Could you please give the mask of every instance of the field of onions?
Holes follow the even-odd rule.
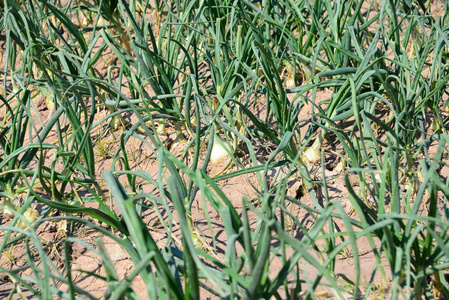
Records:
[[[0,299],[445,299],[449,299],[449,134],[449,2],[436,0],[321,0],[189,0],[0,0]]]

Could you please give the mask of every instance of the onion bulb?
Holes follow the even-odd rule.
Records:
[[[288,64],[286,68],[287,73],[287,77],[285,82],[286,84],[286,88],[290,89],[296,86],[295,73],[294,67],[289,63]]]
[[[33,225],[39,217],[40,214],[39,213],[36,209],[30,207],[26,209],[26,210],[23,214],[23,218],[28,222],[20,221],[19,226],[19,228],[26,230],[30,229],[28,224]]]
[[[227,149],[225,148],[224,143],[217,135],[214,139],[210,160],[213,164],[219,164],[228,157],[229,157],[229,153]]]
[[[341,159],[339,163],[335,166],[334,170],[335,172],[340,173],[344,172],[346,168],[346,161],[343,159]]]
[[[305,151],[301,157],[303,161],[305,164],[312,163],[316,163],[320,161],[321,157],[321,150],[322,138],[320,134],[318,138],[311,146]]]
[[[163,119],[160,119],[158,123],[156,128],[156,132],[157,132],[159,136],[165,136],[167,135],[165,123]]]
[[[443,126],[441,124],[440,120],[436,117],[434,117],[430,127],[431,127],[432,131],[435,132],[439,132]]]
[[[110,121],[110,126],[115,130],[117,130],[123,127],[123,125],[121,121],[121,119],[119,115],[115,115],[117,116],[113,116],[111,122]]]
[[[45,97],[45,104],[48,110],[50,111],[54,111],[55,107],[55,105],[53,101],[53,100],[48,97]]]
[[[15,205],[9,200],[5,199],[3,210],[3,214],[4,216],[9,218],[14,216],[14,213],[16,209]]]
[[[287,76],[286,83],[286,87],[289,89],[291,89],[295,87],[296,86],[296,82],[294,76],[292,75],[288,77]]]
[[[171,145],[170,148],[171,151],[175,149],[183,148],[182,149],[183,152],[188,142],[183,133],[181,128],[179,124],[175,124],[175,126],[174,127],[176,136]]]

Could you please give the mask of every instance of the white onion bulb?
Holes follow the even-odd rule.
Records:
[[[213,164],[219,164],[224,161],[228,156],[229,158],[229,154],[225,147],[223,142],[219,137],[215,137],[214,142],[212,149],[210,160]]]

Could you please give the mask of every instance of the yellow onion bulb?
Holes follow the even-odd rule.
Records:
[[[38,219],[40,214],[39,213],[36,209],[30,207],[26,209],[26,210],[23,214],[23,218],[28,222],[21,221],[19,224],[19,228],[26,230],[29,229],[29,224],[33,225],[37,220]]]
[[[319,162],[321,158],[321,138],[318,138],[312,145],[312,146],[307,149],[303,154],[301,158],[305,164],[312,163],[314,164]]]

